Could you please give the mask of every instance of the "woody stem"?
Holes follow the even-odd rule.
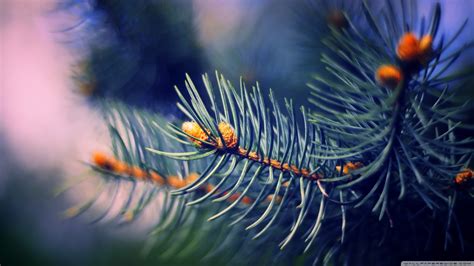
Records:
[[[298,176],[301,176],[310,180],[318,180],[323,177],[315,173],[311,173],[308,169],[304,168],[299,169],[296,165],[291,165],[287,163],[282,163],[276,160],[266,157],[263,158],[256,153],[257,152],[252,152],[242,147],[238,147],[232,150],[232,153],[249,160],[254,161],[284,172],[291,172]]]

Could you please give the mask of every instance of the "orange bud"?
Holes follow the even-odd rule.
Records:
[[[229,124],[224,122],[220,122],[218,125],[218,129],[224,140],[225,144],[227,148],[236,148],[238,144],[238,140],[237,136],[236,136],[233,128]],[[220,144],[221,141],[219,138],[218,142],[219,146],[224,146]]]
[[[130,167],[128,173],[131,174],[129,175],[138,179],[144,179],[147,175],[145,171],[139,167],[137,166],[134,166]]]
[[[270,160],[270,165],[274,168],[280,169],[281,167],[281,163],[279,161],[275,160],[271,159],[273,160]]]
[[[185,180],[186,182],[186,184],[190,184],[199,178],[200,175],[194,172],[192,173],[191,173],[187,176]]]
[[[419,52],[421,55],[425,55],[431,52],[432,50],[432,42],[433,40],[431,35],[424,35],[420,41],[419,46]]]
[[[235,193],[231,195],[228,199],[230,202],[233,202],[237,200],[240,195],[239,193]]]
[[[416,36],[412,33],[405,33],[401,38],[398,44],[397,51],[397,55],[400,60],[405,61],[412,61],[417,59],[419,54],[419,42]]]
[[[241,201],[243,204],[250,205],[252,202],[253,204],[253,199],[249,198],[251,197],[245,196],[244,196]]]
[[[303,168],[301,171],[301,174],[305,176],[308,176],[310,173],[308,169]]]
[[[275,199],[276,204],[277,203],[280,203],[282,199],[282,197],[278,195],[277,195]],[[268,201],[272,201],[274,196],[274,194],[271,194],[267,196],[266,200]]]
[[[302,172],[297,168],[297,166],[295,165],[291,165],[290,167],[291,171],[298,175]]]
[[[125,174],[130,173],[130,171],[129,166],[125,163],[121,161],[117,160],[113,159],[115,160],[111,160],[111,169],[115,172],[121,174]]]
[[[399,42],[397,49],[397,55],[400,60],[404,61],[409,62],[417,60],[422,63],[425,63],[429,58],[432,51],[432,44],[433,40],[432,36],[428,34],[423,36],[419,41],[416,36],[412,33],[407,33],[402,36]]]
[[[207,184],[204,188],[206,192],[208,192],[212,191],[215,187],[215,186],[211,184]]]
[[[354,170],[361,168],[364,165],[360,162],[359,162],[351,163],[353,162],[349,162],[345,164],[342,171],[343,171],[343,174],[346,175],[353,171]],[[336,169],[339,173],[341,170],[341,166],[336,166]]]
[[[252,151],[248,153],[248,158],[252,160],[258,160],[259,158],[258,154],[256,152]]]
[[[123,215],[124,220],[128,222],[132,221],[134,218],[134,212],[131,210],[127,210],[129,211],[126,211]]]
[[[177,176],[169,176],[167,180],[168,184],[172,187],[178,189],[186,186],[186,181],[182,179],[181,179]]]
[[[474,175],[474,171],[468,168],[462,170],[456,175],[455,179],[455,183],[459,185],[463,184],[469,181],[470,180],[472,180]]]
[[[109,157],[105,154],[101,152],[94,152],[92,155],[92,162],[98,167],[110,170],[111,168],[111,161]]]
[[[423,64],[424,64],[429,61],[432,51],[432,42],[433,40],[431,35],[424,35],[420,41],[419,48],[419,61]]]
[[[399,84],[402,79],[402,75],[401,70],[397,67],[393,65],[382,65],[377,69],[376,74],[376,79],[379,84],[386,87],[390,88],[394,88]]]
[[[154,171],[150,171],[149,176],[152,181],[157,183],[161,185],[165,184],[165,181],[162,176],[158,174],[158,173]]]
[[[347,170],[348,173],[354,170],[361,168],[364,165],[360,162],[358,162],[352,163],[354,162],[350,162],[346,163],[346,164],[344,168],[346,168],[343,170]]]
[[[188,138],[198,146],[202,146],[202,142],[196,139],[204,140],[202,141],[207,141],[208,139],[208,135],[204,131],[199,125],[199,124],[193,121],[187,121],[189,122],[184,122],[182,125],[182,130],[187,134],[194,137],[195,138]]]

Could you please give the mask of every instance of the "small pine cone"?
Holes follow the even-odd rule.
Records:
[[[187,121],[189,122],[184,122],[182,125],[182,130],[187,134],[194,137],[195,138],[189,138],[190,140],[198,146],[201,147],[203,146],[203,143],[196,139],[204,140],[202,141],[207,141],[208,139],[208,135],[204,131],[199,125],[199,124],[193,121]]]
[[[474,175],[474,171],[468,168],[462,170],[456,175],[455,179],[455,183],[459,185],[460,185],[464,184],[473,179]]]
[[[376,79],[379,84],[385,87],[392,88],[392,89],[398,86],[398,85],[402,79],[403,76],[400,69],[397,67],[393,65],[382,65],[377,69],[376,74]]]
[[[419,41],[417,37],[412,33],[405,33],[400,39],[397,49],[397,55],[400,60],[405,61],[413,61],[418,59],[419,53]]]
[[[237,147],[238,145],[238,138],[235,133],[233,128],[229,124],[224,122],[220,122],[218,125],[218,129],[224,140],[225,144],[226,147],[232,149]],[[219,137],[218,142],[219,147],[223,147],[223,146]]]

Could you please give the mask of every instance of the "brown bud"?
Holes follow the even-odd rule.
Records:
[[[326,19],[327,19],[327,23],[331,26],[332,26],[338,29],[346,28],[348,26],[348,22],[347,19],[342,11],[337,9],[329,12]]]

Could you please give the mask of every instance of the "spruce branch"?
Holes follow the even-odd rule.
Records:
[[[326,42],[335,54],[323,56],[323,61],[333,78],[314,77],[316,82],[308,85],[313,89],[313,96],[310,102],[314,104],[314,111],[310,115],[310,121],[318,125],[336,145],[317,158],[330,160],[345,159],[364,162],[364,166],[354,171],[357,176],[344,175],[332,178],[322,178],[321,182],[336,182],[336,189],[348,189],[361,195],[356,206],[364,205],[378,190],[380,194],[373,204],[373,211],[378,211],[381,219],[385,213],[389,199],[388,195],[393,194],[398,186],[398,198],[418,196],[431,208],[445,205],[454,192],[451,188],[454,178],[461,169],[469,164],[473,149],[465,146],[472,142],[472,138],[456,136],[456,131],[465,123],[457,117],[472,107],[466,103],[458,104],[450,101],[456,91],[446,88],[452,84],[446,83],[439,98],[428,97],[432,94],[437,94],[440,90],[437,80],[439,76],[448,72],[451,61],[440,63],[440,58],[446,58],[446,46],[435,44],[441,13],[439,4],[435,6],[429,27],[421,26],[420,32],[429,32],[419,40],[412,32],[416,21],[412,19],[409,24],[405,23],[399,24],[394,16],[385,16],[378,20],[365,1],[363,5],[366,21],[371,27],[375,41],[361,35],[359,31],[333,31],[333,35]],[[370,189],[360,187],[366,182]],[[444,203],[435,203],[437,199]],[[381,29],[392,29],[387,32]]]
[[[280,250],[273,262],[285,257],[290,259],[304,253],[312,262],[337,263],[360,257],[361,252],[377,249],[378,254],[390,254],[390,248],[411,249],[430,244],[430,238],[438,232],[437,223],[443,224],[444,249],[456,237],[463,249],[463,238],[455,211],[456,202],[472,193],[473,171],[468,168],[472,158],[472,137],[463,136],[459,131],[474,128],[462,119],[466,111],[472,109],[472,103],[454,101],[460,82],[471,70],[452,71],[452,66],[463,50],[450,51],[449,47],[461,33],[465,24],[446,42],[438,33],[442,7],[436,4],[429,25],[424,25],[425,18],[416,18],[416,2],[401,2],[398,8],[389,1],[378,17],[365,1],[361,5],[368,30],[344,12],[345,27],[331,27],[331,36],[323,41],[332,52],[322,54],[322,60],[331,76],[315,75],[311,84],[313,109],[296,111],[290,100],[281,108],[271,91],[268,98],[263,96],[258,83],[250,89],[241,81],[237,89],[218,72],[214,84],[206,74],[202,79],[206,93],[200,93],[188,75],[183,90],[176,89],[180,101],[177,105],[190,121],[166,126],[156,115],[118,110],[109,121],[113,139],[113,157],[96,154],[92,169],[110,180],[148,181],[153,183],[150,192],[139,193],[140,198],[134,212],[140,212],[159,192],[165,195],[160,221],[151,234],[156,235],[166,234],[163,244],[152,247],[150,252],[174,254],[180,250],[183,243],[196,243],[189,232],[197,229],[206,231],[198,237],[207,238],[216,227],[223,235],[205,251],[203,257],[224,253],[233,259],[237,253],[249,256],[254,248],[264,247],[273,253],[275,246]],[[183,225],[191,226],[178,243],[173,243]],[[380,241],[363,241],[370,235]],[[386,248],[381,244],[398,243]],[[89,208],[94,200],[83,205]],[[126,203],[127,210],[134,204]],[[469,42],[463,49],[473,45]]]

